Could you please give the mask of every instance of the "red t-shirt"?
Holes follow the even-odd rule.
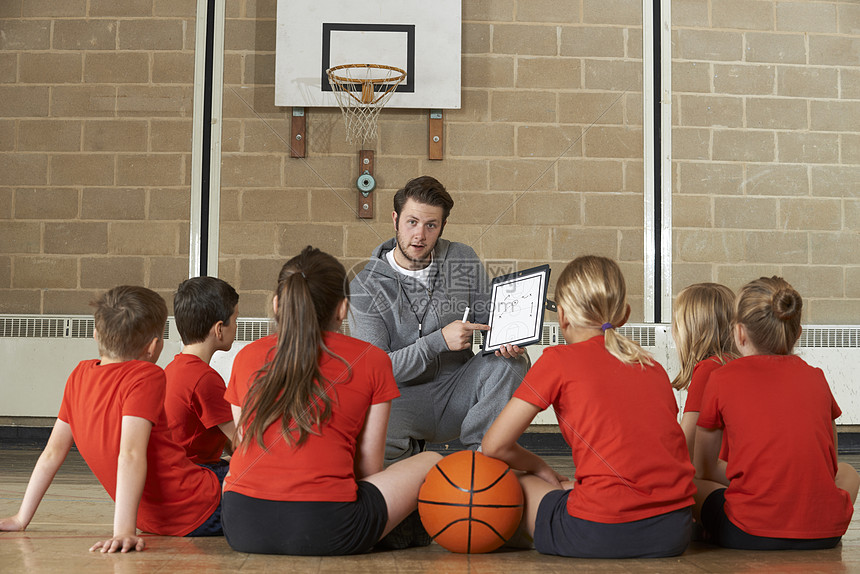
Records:
[[[354,471],[357,438],[364,425],[366,414],[371,405],[389,401],[399,396],[390,360],[385,352],[365,342],[333,332],[325,331],[324,344],[334,353],[346,361],[349,366],[325,353],[321,357],[320,367],[322,374],[329,382],[328,395],[332,400],[332,417],[324,424],[321,435],[311,434],[299,448],[288,445],[281,435],[281,420],[276,421],[262,434],[267,449],[263,449],[252,436],[237,447],[231,459],[230,473],[225,480],[225,491],[233,491],[259,499],[285,501],[322,501],[343,502],[356,500],[357,488]],[[232,404],[241,407],[258,370],[265,365],[276,343],[276,337],[271,335],[248,345],[239,352],[234,360],[229,385],[224,397]]]
[[[667,375],[659,363],[643,367],[622,363],[605,350],[604,336],[596,336],[584,342],[547,348],[527,374],[514,396],[542,409],[553,406],[564,438],[571,447],[575,468],[575,486],[568,498],[567,510],[571,516],[600,523],[625,523],[654,516],[693,505],[693,480],[694,470],[689,460],[684,435],[677,420],[677,404]]]
[[[717,357],[712,356],[697,363],[694,368],[690,384],[687,390],[687,396],[684,407],[684,413],[700,411],[703,396],[708,380],[712,373],[723,365]],[[724,461],[728,460],[728,443],[724,435],[719,458]]]
[[[725,513],[734,524],[749,534],[768,537],[809,539],[841,536],[847,529],[854,510],[848,493],[836,487],[837,454],[834,442],[832,421],[841,414],[822,371],[808,365],[795,355],[757,355],[737,359],[711,374],[697,424],[706,429],[724,429],[731,455],[728,461],[727,476],[731,482],[726,492]]]
[[[687,389],[687,395],[684,407],[684,413],[691,412],[699,412],[701,407],[701,403],[708,380],[712,372],[724,365],[722,364],[717,357],[712,356],[697,363],[693,370],[691,381]]]
[[[147,449],[147,473],[137,516],[137,527],[144,531],[162,535],[184,536],[198,527],[213,513],[220,503],[220,485],[215,473],[194,464],[186,457],[184,449],[174,442],[168,428],[164,410],[165,378],[163,370],[154,364],[138,360],[102,365],[97,359],[80,362],[68,379],[58,417],[70,425],[75,444],[90,468],[113,500],[115,495],[122,420],[124,416],[141,417],[153,423]]]
[[[164,405],[169,427],[175,441],[183,447],[191,461],[197,464],[207,464],[217,462],[221,457],[227,438],[217,425],[232,421],[232,412],[230,404],[223,398],[226,386],[221,376],[211,366],[195,355],[187,354],[178,354],[170,364],[164,369],[167,380],[166,392]]]

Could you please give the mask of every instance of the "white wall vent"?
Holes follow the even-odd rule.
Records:
[[[637,326],[631,325],[629,326],[623,326],[616,329],[617,332],[634,341],[644,348],[656,347],[656,334],[657,330],[655,325],[639,325]]]
[[[243,342],[251,342],[261,338],[265,337],[274,332],[274,322],[267,319],[239,319],[237,323],[236,341]]]
[[[0,338],[73,338],[92,339],[94,332],[94,318],[87,316],[55,316],[35,315],[31,316],[21,315],[19,316],[0,316]],[[173,318],[169,319],[162,334],[165,339],[170,339],[170,326]]]
[[[56,417],[66,378],[78,361],[99,356],[93,339],[93,320],[92,316],[0,315],[0,364],[5,365],[0,374],[0,416]],[[860,326],[806,326],[795,352],[810,364],[823,369],[844,414],[838,421],[840,425],[860,424],[860,397],[855,380],[860,368]],[[672,377],[679,369],[669,324],[627,324],[617,331],[637,342],[654,355]],[[213,366],[228,381],[234,355],[248,343],[275,332],[274,322],[265,318],[243,318],[238,321],[236,342],[230,352],[217,352],[212,361]],[[528,348],[532,362],[536,361],[548,346],[565,343],[557,322],[545,322],[540,343]],[[165,346],[158,364],[165,367],[181,349],[181,341],[171,316],[165,326]],[[544,412],[534,421],[538,424],[555,424],[554,413]],[[685,401],[685,393],[677,393],[679,405]],[[476,335],[474,342],[477,350],[481,335]],[[341,331],[350,334],[346,321]]]
[[[91,338],[93,333],[94,322],[93,318],[52,317],[38,316],[22,316],[18,317],[0,317],[0,337],[19,338]]]
[[[807,327],[803,329],[796,347],[815,347],[838,348],[860,348],[860,328],[844,327],[837,327]]]
[[[618,332],[636,342],[644,347],[654,347],[656,343],[657,326],[653,325],[631,325],[621,327],[617,329]],[[558,323],[552,322],[545,322],[543,328],[539,346],[543,347],[561,344],[567,344]],[[473,342],[476,346],[481,344],[481,335],[476,331]]]

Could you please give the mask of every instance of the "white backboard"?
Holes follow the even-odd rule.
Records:
[[[381,64],[397,67],[406,71],[406,80],[399,86],[386,106],[398,108],[456,109],[460,107],[461,65],[461,0],[278,0],[277,17],[276,70],[275,102],[276,106],[313,107],[338,107],[324,72],[330,67],[345,64]]]

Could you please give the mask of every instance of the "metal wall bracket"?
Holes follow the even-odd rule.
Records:
[[[289,143],[290,151],[290,157],[295,158],[302,158],[306,157],[306,127],[305,108],[301,107],[292,107],[291,130],[291,139]]]
[[[443,160],[443,111],[440,109],[430,109],[428,130],[429,138],[429,151],[428,155],[430,160]]]
[[[356,182],[356,185],[359,191],[358,202],[358,217],[362,219],[373,219],[373,191],[377,185],[373,176],[374,170],[374,152],[371,150],[359,150],[359,176]]]

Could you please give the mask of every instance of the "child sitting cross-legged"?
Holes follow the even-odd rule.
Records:
[[[714,283],[697,283],[684,288],[677,297],[673,311],[672,335],[677,347],[681,368],[673,381],[674,389],[688,391],[680,424],[685,434],[688,450],[693,461],[696,427],[703,395],[709,378],[712,373],[736,357],[732,332],[732,322],[734,310],[734,293],[726,286]],[[725,447],[720,457],[722,461],[728,460]]]
[[[860,477],[851,465],[837,461],[835,420],[841,413],[822,370],[809,365],[791,352],[801,333],[802,297],[786,280],[776,276],[759,278],[742,287],[736,299],[733,335],[740,357],[713,372],[708,381],[697,423],[695,457],[697,494],[695,509],[710,540],[724,547],[755,550],[831,548],[837,544],[848,527],[860,484]],[[727,466],[720,463],[719,456],[723,436],[727,437],[729,454]]]
[[[92,546],[91,551],[109,552],[143,550],[146,542],[137,535],[137,529],[156,534],[178,536],[196,536],[220,533],[220,485],[215,473],[192,463],[170,434],[164,410],[165,378],[163,370],[155,364],[163,347],[162,336],[167,317],[166,303],[158,294],[144,287],[120,286],[107,292],[95,302],[95,336],[99,346],[99,359],[82,361],[71,374],[66,384],[58,417],[46,446],[36,464],[17,515],[0,520],[0,530],[17,531],[27,527],[50,484],[74,444],[101,484],[115,502],[113,536]]]
[[[249,344],[236,355],[226,396],[231,401],[239,436],[225,481],[223,524],[226,540],[234,550],[251,553],[305,555],[362,554],[378,544],[386,548],[400,548],[431,543],[417,518],[418,492],[426,474],[442,457],[427,451],[383,468],[385,439],[392,399],[399,395],[389,358],[381,349],[337,332],[349,308],[349,284],[344,267],[332,256],[310,246],[282,265],[273,302],[278,332]]]
[[[541,553],[575,557],[604,558],[663,557],[683,554],[691,538],[693,491],[693,470],[677,418],[677,404],[666,372],[643,348],[614,330],[626,322],[630,312],[624,279],[616,262],[601,256],[581,256],[568,264],[559,278],[556,289],[559,323],[568,344],[546,349],[482,440],[483,453],[507,462],[514,469],[526,472],[519,477],[526,498],[521,533],[533,536],[535,549]],[[539,411],[553,405],[563,437],[570,446],[576,473],[572,484],[552,469],[544,460],[516,443]]]
[[[174,439],[184,448],[192,462],[211,468],[223,479],[229,468],[229,462],[221,457],[227,443],[233,436],[235,428],[230,404],[224,397],[226,386],[220,374],[208,364],[216,351],[229,351],[236,335],[239,296],[233,287],[223,280],[213,277],[194,277],[181,282],[174,297],[174,318],[184,345],[182,350],[165,369],[167,380],[165,407],[169,426]]]

